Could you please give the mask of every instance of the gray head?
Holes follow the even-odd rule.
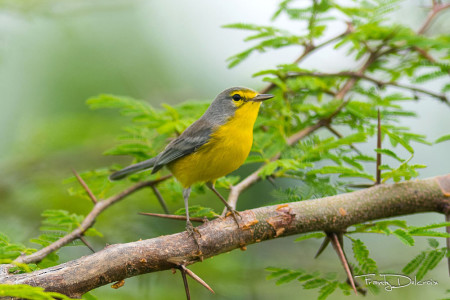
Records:
[[[218,94],[205,113],[203,117],[207,118],[210,121],[215,124],[222,124],[226,122],[230,117],[234,116],[235,111],[243,107],[250,102],[260,102],[274,97],[273,95],[267,94],[261,94],[251,89],[243,87],[232,87]]]

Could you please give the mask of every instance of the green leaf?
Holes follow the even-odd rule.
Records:
[[[401,162],[404,162],[404,159],[399,158],[393,151],[386,149],[375,149],[374,148],[375,152],[389,156]]]
[[[364,273],[377,273],[377,269],[378,269],[375,261],[369,257],[369,252],[368,250],[362,241],[358,239],[354,240],[352,239],[353,244],[352,247],[355,259],[356,259],[361,269]]]
[[[292,272],[288,274],[283,276],[276,281],[276,285],[279,285],[284,284],[290,282],[294,280],[303,273],[300,272]]]
[[[435,268],[439,262],[443,259],[445,255],[445,251],[435,250],[430,252],[429,252],[427,256],[423,262],[421,266],[417,272],[416,276],[418,280],[422,280],[428,271],[429,271]]]
[[[408,275],[415,271],[420,265],[422,263],[426,256],[426,254],[425,252],[421,252],[421,253],[411,260],[402,270],[403,273]]]
[[[11,285],[5,284],[0,284],[0,297],[11,297],[19,299],[47,300],[51,300],[58,299],[64,300],[73,299],[62,294],[54,292],[45,292],[44,288],[38,287],[33,287],[28,285],[20,284]]]
[[[439,243],[436,239],[430,238],[428,239],[427,239],[430,246],[431,247],[435,249],[439,247]]]
[[[401,229],[398,229],[393,232],[394,236],[395,234],[399,239],[399,240],[403,242],[405,245],[412,246],[414,245],[414,240],[410,234],[405,231]]]
[[[340,174],[340,177],[359,177],[369,179],[373,181],[375,181],[374,177],[372,175],[356,171],[356,170],[347,167],[341,166],[327,166],[317,169],[311,170],[307,173],[310,175],[315,174]]]
[[[450,222],[441,222],[439,223],[430,224],[423,226],[419,227],[415,227],[411,226],[409,227],[409,231],[410,233],[414,233],[418,231],[423,231],[425,230],[438,228],[445,227],[450,227]]]
[[[295,242],[301,241],[312,238],[322,238],[326,236],[325,233],[321,232],[317,232],[313,233],[307,234],[301,236],[296,239],[295,238]]]
[[[303,288],[306,289],[312,289],[317,288],[321,286],[322,286],[327,283],[327,280],[326,280],[322,278],[318,278],[307,281],[303,284]]]
[[[391,144],[393,144],[394,147],[396,145],[392,143],[393,141],[394,141],[400,144],[407,150],[412,154],[414,154],[414,149],[409,145],[407,141],[406,141],[396,134],[390,131],[383,126],[381,126],[381,130],[390,137],[391,141]]]
[[[423,230],[421,231],[415,231],[412,233],[410,233],[410,235],[417,236],[424,236],[435,237],[450,238],[450,233],[444,232],[440,232],[428,230]]]
[[[442,136],[439,138],[434,142],[435,144],[450,140],[450,134]]]
[[[266,278],[267,280],[272,279],[291,272],[291,270],[287,269],[278,268],[274,267],[268,267],[264,270],[271,272]]]
[[[318,300],[324,300],[335,291],[338,286],[339,281],[333,281],[325,285],[320,289],[319,294]]]

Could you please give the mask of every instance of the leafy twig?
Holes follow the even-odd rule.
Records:
[[[39,262],[49,254],[57,250],[83,235],[85,231],[93,225],[98,215],[112,205],[137,191],[143,188],[155,185],[171,177],[171,175],[169,175],[150,181],[140,182],[109,198],[97,202],[89,213],[80,224],[80,226],[71,232],[48,246],[41,249],[36,252],[26,256],[20,256],[14,261],[17,263],[28,263]]]
[[[393,81],[382,81],[364,74],[355,72],[348,72],[344,71],[342,72],[332,73],[310,72],[291,72],[287,74],[286,78],[293,77],[298,77],[302,76],[309,77],[307,76],[314,77],[348,77],[357,78],[369,81],[374,83],[380,87],[388,86],[392,86],[420,93],[429,95],[440,100],[445,103],[450,104],[445,94],[438,94],[428,90],[409,85],[401,84],[397,82]]]

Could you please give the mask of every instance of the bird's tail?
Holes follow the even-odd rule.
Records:
[[[148,169],[154,166],[156,159],[156,157],[149,159],[129,166],[110,175],[109,178],[111,180],[117,180],[122,179],[126,177],[131,174],[147,169]]]

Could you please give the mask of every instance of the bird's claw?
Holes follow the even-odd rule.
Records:
[[[232,215],[232,216],[236,223],[239,229],[240,225],[239,222],[237,218],[238,215],[241,220],[242,218],[240,214],[237,210],[231,209],[227,209],[227,211],[226,216],[231,215]]]
[[[200,249],[200,245],[198,240],[197,235],[201,237],[201,234],[198,229],[194,227],[190,221],[187,221],[186,226],[186,230],[189,236],[190,236],[193,238],[196,245],[198,249],[198,255],[201,256],[201,260],[203,260],[202,256],[202,252]]]

